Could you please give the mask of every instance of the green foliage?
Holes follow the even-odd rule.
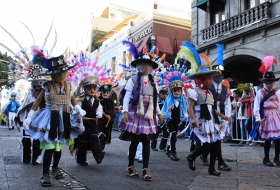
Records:
[[[8,56],[7,52],[4,53],[0,52],[0,86],[5,84],[1,83],[1,81],[8,79],[8,70],[9,72],[8,64],[12,59],[12,57]]]
[[[237,88],[237,89],[240,93],[241,94],[242,94],[244,89],[246,88],[250,88],[250,84],[248,83],[242,83],[244,84],[239,84]]]

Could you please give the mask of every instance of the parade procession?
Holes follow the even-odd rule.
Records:
[[[280,84],[279,49],[280,29],[279,24],[280,2],[276,0],[196,0],[175,0],[173,4],[164,0],[153,1],[143,0],[144,7],[137,1],[128,2],[107,0],[97,6],[98,2],[86,0],[76,1],[65,1],[57,6],[45,5],[50,14],[36,19],[37,6],[33,0],[26,0],[8,5],[19,9],[27,3],[35,9],[30,22],[28,14],[10,21],[0,23],[0,152],[1,182],[0,189],[162,189],[237,189],[280,189]]]

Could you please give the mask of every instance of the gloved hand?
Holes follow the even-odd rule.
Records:
[[[98,111],[96,114],[96,118],[102,118],[102,114],[100,115]]]
[[[23,123],[23,127],[27,130],[29,130],[29,127],[36,114],[37,113],[33,110],[30,110],[30,111],[27,118],[25,119]]]
[[[74,110],[82,116],[86,115],[86,111],[81,108],[80,105],[78,105],[78,104],[74,106]]]

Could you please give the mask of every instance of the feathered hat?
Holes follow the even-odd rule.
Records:
[[[268,72],[268,71],[271,67],[273,64],[277,65],[277,59],[276,61],[275,57],[271,56],[267,56],[262,59],[262,63],[259,69],[259,73],[260,72],[262,73],[262,77],[264,78],[260,79],[259,80],[263,83],[271,83],[279,80],[280,78],[275,78],[275,74],[272,71]]]
[[[188,77],[189,79],[193,79],[202,75],[209,74],[217,75],[221,73],[218,71],[212,70],[211,65],[211,63],[208,58],[204,55],[203,56],[199,55],[197,51],[191,43],[187,41],[183,41],[179,51],[177,55],[177,57],[182,58],[185,60],[186,60],[191,63],[191,68],[188,72]]]
[[[128,47],[128,51],[132,59],[131,65],[134,67],[136,67],[137,64],[142,63],[147,63],[152,65],[153,69],[154,69],[158,68],[158,64],[157,62],[159,58],[154,52],[155,48],[154,46],[148,54],[146,51],[146,47],[143,48],[143,53],[139,54],[138,50],[134,44],[128,41],[125,40],[121,42]]]
[[[222,45],[218,44],[216,44],[217,48],[217,53],[216,51],[217,58],[216,63],[212,65],[212,69],[214,70],[218,70],[222,72],[224,79],[225,79],[231,76],[231,72],[226,70],[224,70],[224,66],[223,55],[224,49]]]
[[[47,69],[47,71],[43,73],[38,74],[42,76],[48,75],[52,75],[57,74],[68,71],[77,65],[77,63],[73,63],[67,64],[67,63],[63,55],[56,57],[47,58],[42,51],[37,49],[34,49],[32,50],[33,54],[32,64],[37,64],[46,69]]]

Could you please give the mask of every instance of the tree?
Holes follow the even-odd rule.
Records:
[[[0,54],[0,86],[5,85],[9,84],[8,83],[8,71],[9,73],[8,63],[13,60],[12,57],[8,56],[7,52],[4,53],[4,55],[1,51]]]

